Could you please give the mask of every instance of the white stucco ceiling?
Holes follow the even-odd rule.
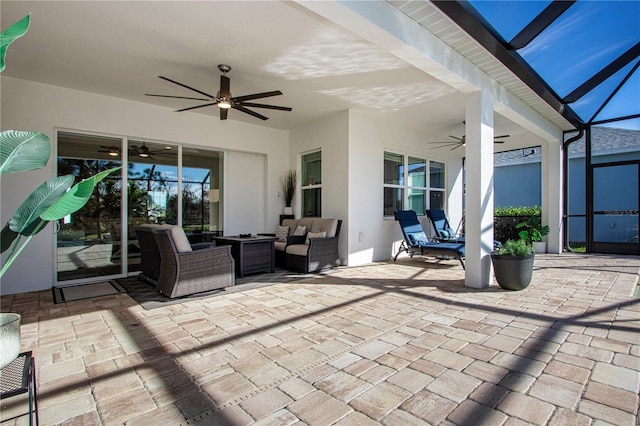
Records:
[[[210,93],[218,91],[220,74],[216,65],[223,63],[231,65],[231,91],[234,96],[281,89],[283,96],[262,99],[258,102],[293,107],[292,112],[255,109],[271,119],[264,122],[235,110],[230,110],[229,119],[281,129],[292,129],[335,111],[353,109],[364,111],[426,131],[436,140],[463,133],[465,95],[448,85],[352,33],[295,3],[272,1],[245,2],[239,1],[131,1],[64,1],[2,1],[0,8],[3,29],[30,12],[33,20],[28,34],[11,45],[7,57],[7,68],[3,75],[178,109],[195,105],[197,101],[147,97],[145,93],[192,96],[193,92],[159,79],[161,75]],[[513,122],[496,116],[496,133],[516,134],[525,130]],[[217,106],[177,114],[207,114],[218,119]]]

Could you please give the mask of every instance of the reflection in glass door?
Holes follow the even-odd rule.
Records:
[[[633,254],[640,254],[639,230],[640,190],[640,161],[630,161],[621,163],[598,164],[593,166],[593,232],[592,251],[602,253]]]
[[[121,277],[140,271],[140,250],[133,226],[141,224],[182,224],[191,242],[211,241],[213,236],[222,234],[222,195],[223,153],[157,142],[62,132],[58,132],[58,175],[72,174],[79,180],[92,176],[103,170],[127,164],[123,173],[110,175],[97,185],[85,207],[60,221],[57,236],[57,286]],[[126,177],[126,193],[123,192],[122,174]],[[178,164],[182,152],[182,165]]]
[[[122,183],[120,174],[113,173],[95,186],[91,197],[83,208],[59,221],[59,229],[57,233],[57,281],[61,282],[117,275],[123,272],[123,254],[120,228]],[[107,169],[120,166],[121,162],[119,156],[122,143],[122,139],[63,132],[58,132],[58,175],[74,175],[77,182]]]

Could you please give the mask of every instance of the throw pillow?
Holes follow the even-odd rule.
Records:
[[[286,242],[289,231],[289,226],[278,226],[276,230],[276,236],[278,239],[278,241]]]
[[[326,231],[321,231],[323,232],[311,232],[307,233],[305,244],[309,244],[309,240],[313,238],[326,238]]]
[[[307,233],[307,229],[306,226],[297,226],[297,227],[293,235],[296,236],[303,236]]]
[[[454,237],[454,235],[450,230],[446,229],[442,230],[440,230],[439,233],[440,238],[445,239],[450,239]]]
[[[415,232],[417,233],[408,234],[407,236],[409,240],[409,243],[413,246],[417,245],[426,244],[428,241],[426,235],[422,232]]]
[[[173,226],[170,230],[172,238],[178,252],[179,253],[192,252],[192,248],[186,235],[183,229],[179,226]]]

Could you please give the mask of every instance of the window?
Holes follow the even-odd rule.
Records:
[[[445,164],[437,161],[429,161],[429,209],[445,209],[445,197],[446,193],[445,184]]]
[[[445,193],[444,176],[444,163],[426,160],[421,158],[388,152],[384,152],[384,177],[383,196],[384,204],[383,208],[384,216],[392,216],[395,210],[412,210],[422,216],[427,208],[444,208]],[[429,173],[427,176],[427,163],[429,168]]]
[[[321,215],[322,170],[321,165],[321,151],[317,151],[309,154],[302,155],[301,162],[301,181],[302,203],[302,217],[320,217]]]
[[[386,152],[384,154],[384,204],[384,216],[393,216],[394,210],[402,210],[404,195],[404,160],[402,155]]]

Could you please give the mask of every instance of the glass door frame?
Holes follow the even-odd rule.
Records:
[[[588,174],[590,183],[592,190],[588,195],[589,201],[587,218],[588,236],[587,248],[588,252],[614,254],[631,254],[635,255],[640,254],[640,243],[634,242],[625,243],[623,242],[606,242],[596,241],[595,234],[595,221],[596,216],[607,215],[611,215],[636,216],[636,227],[640,226],[640,195],[638,198],[638,205],[631,209],[625,210],[622,212],[617,211],[613,212],[606,210],[595,210],[595,170],[603,168],[626,166],[636,166],[636,188],[640,193],[640,160],[629,160],[627,161],[589,164],[589,170]]]

